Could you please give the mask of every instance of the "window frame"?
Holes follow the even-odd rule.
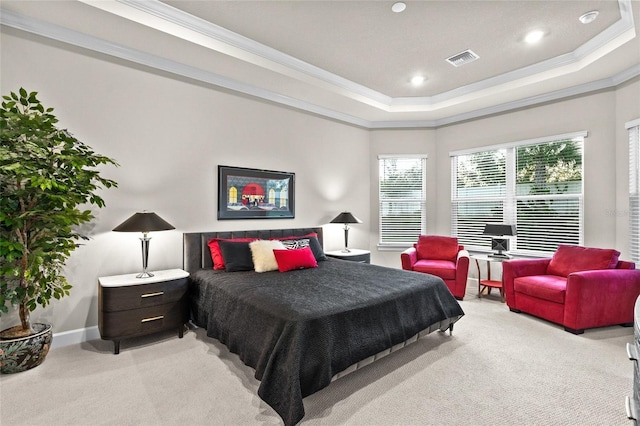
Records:
[[[518,227],[517,216],[518,202],[529,199],[559,200],[566,199],[576,199],[578,203],[578,244],[582,245],[584,241],[584,149],[585,139],[589,136],[586,130],[564,134],[548,136],[502,144],[486,146],[476,148],[450,152],[451,166],[451,235],[459,236],[459,228],[457,218],[458,210],[456,206],[465,202],[487,202],[502,203],[502,219],[501,223],[514,224]],[[516,190],[517,182],[516,170],[517,152],[518,147],[538,145],[568,139],[582,139],[582,162],[580,194],[551,194],[544,196],[518,195]],[[505,190],[503,195],[471,198],[460,198],[457,193],[457,157],[479,153],[490,152],[499,150],[505,150]],[[537,250],[527,250],[519,249],[517,243],[517,236],[511,238],[510,253],[529,256],[550,256],[555,251]],[[481,245],[476,245],[461,241],[469,251],[490,252],[490,238],[486,238],[486,242]],[[480,233],[478,238],[484,238]]]
[[[629,192],[628,209],[629,249],[631,262],[640,262],[640,118],[628,122],[624,125],[628,132],[629,152]]]

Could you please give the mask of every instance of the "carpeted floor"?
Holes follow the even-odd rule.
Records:
[[[302,425],[631,425],[624,411],[624,398],[632,393],[633,364],[626,357],[625,344],[632,341],[633,329],[619,326],[590,330],[579,337],[566,332],[560,327],[524,314],[511,313],[497,297],[477,299],[477,290],[470,286],[462,306],[467,314],[456,324],[453,335],[435,333],[377,362],[336,381],[327,388],[305,399],[306,414]],[[183,339],[168,334],[123,341],[120,355],[112,355],[112,342],[96,341],[52,350],[42,365],[27,372],[0,377],[0,425],[280,425],[281,421],[274,411],[256,396],[258,383],[253,377],[253,370],[245,366],[220,343],[207,337],[203,329],[188,331]]]

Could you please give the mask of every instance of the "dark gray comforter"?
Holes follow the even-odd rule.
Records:
[[[334,375],[355,363],[404,341],[432,325],[442,321],[444,328],[458,320],[464,313],[441,279],[434,276],[372,265],[331,259],[320,263],[318,268],[281,273],[277,271],[264,273],[199,270],[192,274],[193,291],[192,306],[194,323],[207,329],[207,335],[221,341],[247,365],[256,369],[255,377],[262,382],[257,394],[280,415],[286,425],[297,424],[304,416],[303,398],[327,386]]]

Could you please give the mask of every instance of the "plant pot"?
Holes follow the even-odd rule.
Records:
[[[44,360],[50,348],[52,340],[52,326],[49,324],[37,323],[33,323],[32,326],[34,333],[29,336],[0,340],[0,373],[7,374],[21,372],[35,367],[41,364]]]

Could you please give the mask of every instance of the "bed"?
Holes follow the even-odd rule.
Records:
[[[208,242],[213,239],[252,238],[265,240],[315,235],[322,247],[322,227],[268,230],[184,233],[184,269],[190,273],[192,320],[194,324],[207,330],[207,335],[222,342],[247,365],[255,369],[255,377],[261,382],[257,394],[280,415],[286,425],[296,425],[304,416],[303,398],[329,385],[331,381],[391,352],[424,335],[436,330],[452,332],[453,324],[465,314],[441,279],[435,276],[373,265],[328,258],[317,262],[318,267],[284,272],[274,271],[259,273],[252,271],[228,272],[214,269]]]

